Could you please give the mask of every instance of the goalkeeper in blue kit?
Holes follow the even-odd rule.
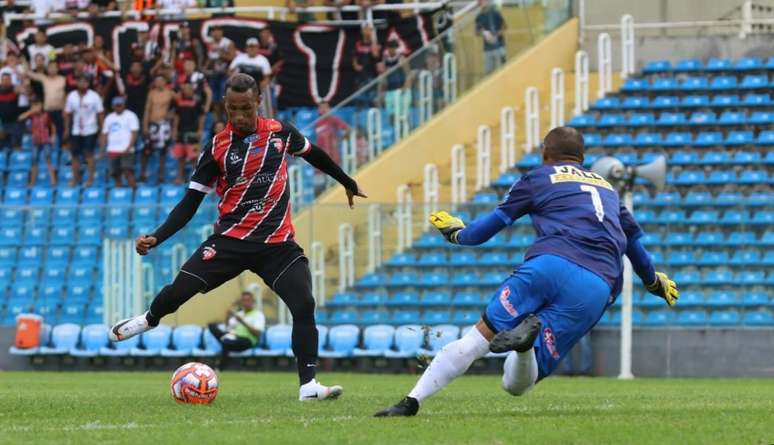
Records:
[[[584,150],[582,134],[569,127],[559,127],[550,131],[544,139],[543,165],[529,172],[513,185],[503,202],[492,212],[467,226],[459,219],[444,212],[434,212],[429,221],[452,243],[464,245],[480,245],[522,216],[529,214],[538,238],[525,254],[525,261],[495,291],[480,321],[461,338],[445,346],[435,357],[408,396],[395,405],[379,412],[375,416],[411,416],[416,414],[421,403],[465,372],[473,362],[490,351],[498,353],[511,351],[504,363],[503,388],[512,395],[523,395],[542,379],[550,375],[568,352],[599,320],[621,291],[623,271],[622,256],[627,255],[635,271],[650,292],[664,299],[669,306],[674,305],[679,295],[676,284],[663,273],[656,272],[649,255],[638,240],[644,234],[628,210],[623,206],[616,191],[604,178],[583,168]]]

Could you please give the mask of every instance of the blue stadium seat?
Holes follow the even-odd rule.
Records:
[[[475,254],[471,252],[467,251],[459,251],[457,252],[452,252],[450,256],[449,263],[452,266],[471,266],[477,264],[477,259]]]
[[[767,146],[774,145],[774,131],[769,130],[765,130],[760,132],[756,141],[758,145],[763,145]],[[773,152],[769,151],[767,155],[772,155]],[[773,157],[771,156],[767,156],[767,160]]]
[[[695,112],[691,114],[689,120],[689,124],[693,126],[709,125],[713,125],[717,122],[717,118],[715,114],[711,112],[701,111],[703,112]]]
[[[162,348],[161,355],[165,357],[184,357],[193,356],[193,351],[201,345],[202,335],[202,327],[193,325],[182,325],[174,328],[172,335],[171,348]]]
[[[760,75],[747,75],[743,77],[742,83],[738,86],[742,89],[759,89],[768,88],[768,76],[764,74]]]
[[[53,190],[47,187],[35,187],[30,190],[29,204],[35,206],[48,206],[52,205],[54,196]]]
[[[359,316],[357,311],[351,310],[336,310],[330,317],[329,322],[333,324],[342,324],[357,323]]]
[[[725,310],[723,311],[714,311],[711,313],[709,323],[716,326],[725,326],[736,325],[740,323],[741,317],[738,311],[732,310]]]
[[[83,190],[82,195],[82,199],[81,203],[84,205],[93,206],[105,205],[105,189],[101,187],[91,187]]]
[[[391,350],[394,344],[395,332],[395,327],[383,324],[366,327],[363,331],[363,349],[355,348],[353,351],[353,356],[360,357],[375,357],[384,356],[386,351]]]
[[[747,119],[745,113],[741,111],[724,111],[720,116],[717,122],[720,125],[732,125],[736,126],[745,124]]]
[[[621,92],[636,92],[643,91],[647,90],[649,86],[647,79],[628,78],[624,83],[620,89]]]
[[[320,351],[320,357],[327,358],[341,358],[351,356],[359,341],[360,331],[357,326],[350,324],[335,326],[328,331],[328,343],[331,349]]]
[[[732,131],[728,133],[728,134],[724,143],[730,146],[749,145],[753,144],[754,140],[752,131]]]
[[[393,287],[397,287],[412,286],[416,285],[419,281],[417,274],[413,272],[397,272],[392,275],[387,283],[388,286]]]
[[[38,268],[42,264],[43,258],[43,248],[38,246],[24,246],[19,249],[18,256],[18,267],[33,267]]]
[[[748,107],[767,106],[771,103],[771,99],[768,93],[757,94],[753,93],[749,93],[742,98],[741,104]]]
[[[770,304],[770,300],[768,295],[764,292],[743,292],[741,298],[742,302],[741,303],[742,305],[747,307],[762,306],[766,306]]]
[[[679,299],[679,303],[680,307],[705,306],[705,297],[702,292],[690,291],[682,292]]]
[[[692,285],[701,283],[701,277],[698,272],[694,271],[679,271],[674,274],[674,280],[682,285]]]
[[[755,312],[746,312],[744,316],[742,321],[744,325],[755,326],[768,326],[774,324],[774,318],[769,311],[757,311]]]
[[[203,329],[202,336],[202,340],[203,348],[197,347],[193,348],[192,355],[195,357],[212,357],[218,355],[222,350],[222,346],[219,341],[215,337],[208,329]]]
[[[332,296],[331,299],[326,302],[326,306],[331,307],[347,306],[352,305],[358,304],[358,295],[353,292],[345,292],[341,293],[337,293]]]
[[[99,355],[101,349],[107,347],[108,343],[108,326],[101,324],[91,324],[83,327],[81,334],[81,342],[80,347],[74,347],[70,349],[69,354],[78,357],[94,357]]]
[[[722,185],[736,182],[736,174],[732,171],[713,170],[707,178],[705,182],[709,184],[713,184]]]
[[[11,171],[21,171],[28,172],[32,165],[32,151],[23,150],[21,151],[15,151],[11,152],[8,163],[8,169]]]
[[[737,89],[738,85],[736,76],[717,76],[712,79],[710,87],[713,90],[732,90]]]
[[[774,212],[768,211],[759,211],[754,214],[750,222],[752,224],[760,224],[765,225],[774,224]]]
[[[693,326],[700,325],[707,325],[707,319],[705,311],[681,311],[678,315],[677,320],[676,320],[678,324],[685,325]]]
[[[40,346],[40,353],[44,355],[61,355],[69,353],[71,349],[76,347],[79,340],[81,329],[80,325],[69,323],[65,323],[54,326],[51,333],[51,346]]]
[[[23,206],[27,204],[27,197],[28,193],[27,189],[23,188],[5,188],[3,202],[3,206]]]
[[[442,291],[433,291],[429,292],[426,292],[423,296],[420,303],[423,306],[449,306],[452,300],[451,296],[448,292]]]
[[[5,228],[17,228],[22,226],[24,221],[25,213],[24,209],[15,207],[7,207],[0,210],[0,227]]]
[[[130,355],[133,356],[145,357],[156,356],[160,354],[162,350],[168,347],[170,343],[172,328],[166,325],[160,325],[155,328],[140,335],[142,347],[135,347],[130,350]]]
[[[710,101],[708,96],[700,95],[688,95],[690,96],[685,96],[681,99],[680,104],[680,108],[706,108],[710,106]]]
[[[759,70],[764,68],[764,65],[762,59],[758,57],[744,57],[737,59],[733,65],[733,69],[739,71]]]
[[[365,325],[375,325],[388,323],[390,318],[389,313],[385,310],[368,310],[362,312],[360,319],[360,324]]]
[[[705,182],[704,172],[702,171],[686,170],[688,171],[683,171],[674,179],[674,183],[678,185],[692,185],[701,184]]]
[[[624,96],[622,104],[622,108],[629,109],[644,109],[649,108],[650,104],[649,98],[645,96]]]
[[[478,286],[478,278],[477,274],[470,272],[466,273],[459,273],[454,275],[451,280],[451,285],[456,287]]]
[[[357,305],[362,306],[377,306],[384,305],[387,301],[387,297],[384,293],[372,292],[367,292],[362,295],[362,297],[357,303]]]
[[[748,270],[739,272],[734,279],[738,283],[744,285],[762,285],[766,284],[766,280],[762,271],[756,271]]]
[[[734,154],[732,162],[736,164],[761,164],[761,158],[760,153],[756,152],[739,151]],[[743,172],[741,177],[743,177],[745,172]]]
[[[695,262],[693,251],[671,251],[668,256],[666,260],[668,264],[675,266],[689,265]]]
[[[682,246],[689,245],[693,244],[693,237],[691,233],[685,232],[669,231],[664,242],[669,246]]]
[[[601,135],[594,133],[584,133],[583,135],[585,148],[600,146],[602,143],[602,139]]]
[[[158,187],[152,186],[139,186],[136,190],[134,198],[134,205],[145,204],[149,204],[153,205],[157,204],[159,200],[158,195]]]
[[[680,146],[691,145],[693,137],[690,132],[671,132],[667,134],[666,138],[661,145],[672,147]]]
[[[733,67],[731,60],[723,58],[710,58],[705,67],[705,71],[727,71],[732,69]]]
[[[632,145],[636,147],[655,146],[663,145],[662,137],[660,133],[651,133],[643,132],[636,135]]]
[[[364,274],[360,279],[358,279],[355,285],[357,287],[369,288],[378,287],[385,285],[386,283],[385,277],[381,274],[376,273]]]
[[[650,85],[650,90],[659,92],[666,91],[673,91],[678,89],[677,85],[677,81],[672,77],[659,77],[653,81]]]
[[[456,310],[452,317],[452,323],[456,325],[469,325],[475,323],[480,319],[481,315],[480,311],[470,310]]]
[[[53,210],[52,226],[56,227],[60,227],[64,226],[69,227],[74,227],[75,225],[77,210],[77,208],[73,207],[56,207]]]
[[[710,105],[714,107],[726,107],[737,106],[740,102],[739,96],[732,94],[715,94],[711,100]]]
[[[732,164],[733,162],[730,155],[728,151],[711,151],[705,153],[701,159],[700,163],[706,165],[717,165]],[[717,145],[719,145],[723,142],[722,142]]]
[[[616,127],[624,125],[626,121],[625,116],[621,113],[603,113],[600,117],[596,124],[597,127]]]
[[[415,324],[400,326],[395,330],[395,344],[396,350],[384,350],[384,356],[390,358],[407,358],[414,357],[420,350],[424,342],[424,331],[421,326]]]
[[[690,91],[707,90],[709,87],[709,82],[707,78],[702,76],[689,76],[684,78],[680,84],[679,89],[683,91]]]
[[[731,306],[735,306],[739,303],[738,299],[738,295],[734,292],[728,291],[719,291],[717,292],[711,292],[708,296],[706,301],[706,305],[716,307]]]
[[[604,147],[615,147],[628,146],[632,145],[632,138],[630,134],[626,133],[614,133],[606,136],[603,141],[601,145]]]
[[[82,225],[78,227],[78,244],[86,246],[97,246],[101,245],[103,241],[102,230],[102,225]]]
[[[455,293],[452,302],[453,307],[461,307],[468,306],[477,307],[481,306],[482,302],[481,296],[478,292],[472,291],[463,291]]]
[[[521,174],[517,172],[505,172],[499,176],[497,180],[492,183],[493,186],[498,187],[509,187],[516,183],[521,178]]]
[[[387,305],[392,306],[414,306],[419,305],[419,301],[420,301],[418,293],[414,292],[398,292],[393,294],[391,299],[387,303]]]
[[[80,201],[80,195],[81,191],[79,187],[61,187],[57,189],[57,190],[54,202],[56,206],[71,206],[78,205]]]
[[[390,321],[391,324],[399,325],[400,324],[418,324],[420,321],[419,311],[415,310],[397,310],[392,313]]]
[[[99,349],[99,356],[112,356],[121,357],[130,355],[130,351],[134,348],[138,348],[140,339],[140,336],[135,336],[123,341],[114,343],[110,343],[109,346],[104,346]]]
[[[670,61],[666,60],[649,60],[643,68],[643,73],[650,74],[655,73],[668,72],[672,70],[672,66]]]
[[[445,324],[450,323],[451,319],[451,315],[449,311],[435,310],[425,310],[420,320],[423,325],[434,325]]]
[[[705,285],[723,285],[732,284],[734,281],[734,277],[730,270],[716,270],[712,271],[709,271],[705,273],[702,280]]]
[[[679,105],[679,98],[676,96],[656,96],[650,104],[650,107],[656,109],[668,109],[677,108]]]
[[[609,96],[611,97],[606,97],[598,99],[591,107],[592,109],[605,110],[614,110],[618,109],[621,105],[620,98],[613,96]]]
[[[252,353],[257,356],[272,357],[284,356],[289,348],[291,348],[291,337],[292,327],[289,325],[275,325],[268,328],[266,332],[266,349],[257,349]]]
[[[434,233],[426,233],[421,236],[414,244],[413,246],[417,248],[446,248],[446,242],[443,237],[439,236]]]
[[[427,334],[428,340],[428,349],[423,349],[422,353],[428,356],[434,356],[446,345],[456,340],[460,337],[460,328],[454,325],[444,324],[435,326],[429,330]]]
[[[684,200],[682,200],[682,205],[686,206],[697,207],[711,205],[713,202],[713,197],[709,192],[705,191],[691,191],[687,193]]]
[[[649,326],[662,326],[670,324],[673,320],[674,316],[673,312],[665,310],[658,310],[654,311],[651,311],[647,313],[642,321],[642,325]]]
[[[693,72],[700,71],[704,69],[704,65],[702,61],[697,59],[682,59],[675,64],[674,71],[677,72]]]
[[[161,187],[160,198],[160,204],[177,204],[183,196],[185,192],[185,187],[178,185],[165,185]]]
[[[730,233],[727,240],[723,244],[730,246],[735,246],[754,245],[756,242],[755,232],[747,232],[735,231]]]
[[[391,266],[412,266],[416,265],[416,258],[413,254],[407,253],[398,254],[394,255],[387,260],[385,264]]]
[[[432,253],[428,253],[421,255],[417,264],[420,266],[429,267],[439,267],[444,266],[448,263],[448,259],[445,253],[434,252]]]
[[[758,184],[765,184],[769,183],[769,176],[767,171],[763,170],[744,170],[738,178],[737,182],[741,184],[747,184],[751,185]]]

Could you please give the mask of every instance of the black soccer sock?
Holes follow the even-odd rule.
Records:
[[[318,333],[314,317],[315,302],[312,294],[311,275],[305,258],[301,258],[291,265],[275,282],[274,289],[288,307],[293,317],[292,344],[292,349],[296,358],[300,385],[304,385],[315,378],[318,354]]]
[[[157,326],[161,318],[176,311],[179,307],[191,298],[197,293],[204,290],[204,283],[199,279],[186,273],[179,273],[171,285],[165,286],[157,295],[152,302],[146,318],[150,326]]]

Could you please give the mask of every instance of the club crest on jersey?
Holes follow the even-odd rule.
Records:
[[[242,162],[242,157],[236,152],[231,152],[229,155],[229,161],[233,166]]]
[[[543,330],[543,339],[546,346],[553,359],[559,360],[560,356],[556,347],[556,339],[554,334],[550,327]]]
[[[209,246],[205,246],[202,252],[202,261],[206,261],[210,260],[215,257],[217,253],[214,247]]]
[[[504,309],[513,317],[518,317],[518,312],[509,300],[510,292],[510,288],[506,286],[502,290],[499,297],[499,300]]]
[[[279,152],[283,152],[285,145],[283,140],[279,138],[272,138],[270,141],[270,145]]]
[[[243,142],[247,144],[250,144],[254,142],[258,139],[258,135],[254,133],[248,136],[243,139]]]

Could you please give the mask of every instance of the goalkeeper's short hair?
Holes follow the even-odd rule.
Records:
[[[569,127],[557,127],[548,132],[544,139],[543,150],[544,156],[555,161],[569,161],[583,163],[584,157],[584,143],[583,136],[576,129]]]

